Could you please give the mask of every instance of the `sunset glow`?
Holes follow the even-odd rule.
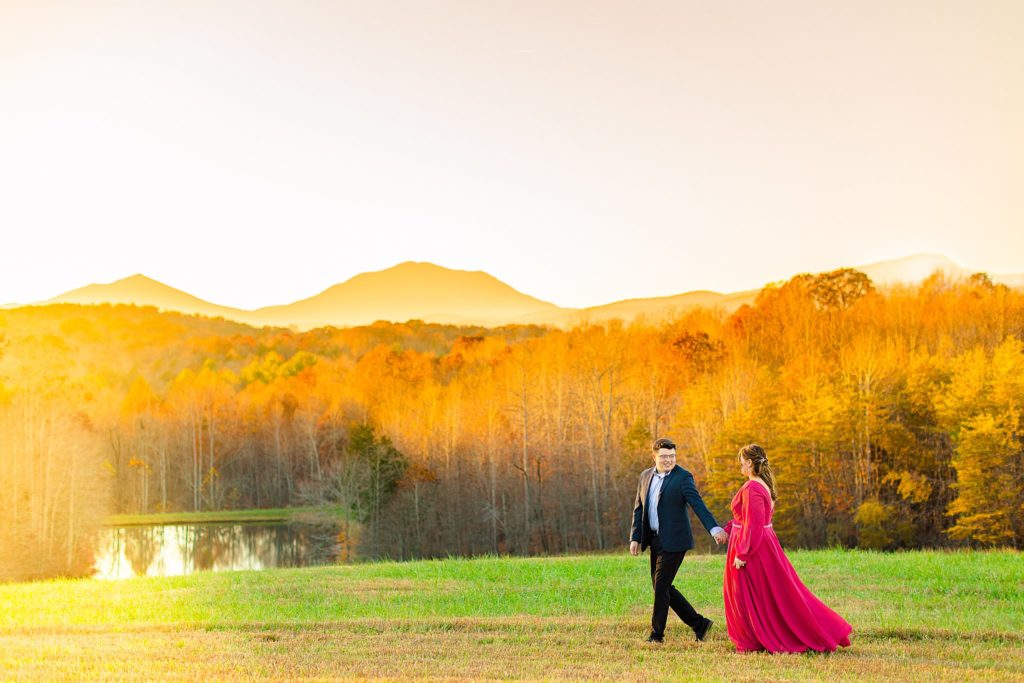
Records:
[[[1024,43],[1018,39],[1024,6],[1011,2],[937,4],[920,0],[880,5],[785,2],[734,8],[703,3],[432,3],[395,5],[313,2],[299,9],[280,3],[231,3],[219,0],[192,6],[15,0],[4,4],[0,33],[0,209],[5,265],[0,275],[0,303],[41,301],[77,287],[142,273],[214,303],[246,309],[301,300],[355,275],[412,260],[489,273],[526,294],[563,306],[579,307],[694,290],[741,291],[791,276],[926,252],[944,254],[971,270],[1022,272],[1024,200],[1021,195]]]

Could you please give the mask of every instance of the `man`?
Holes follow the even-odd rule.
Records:
[[[632,521],[630,551],[634,557],[650,546],[650,566],[654,595],[654,601],[649,642],[663,643],[669,606],[693,630],[698,641],[704,640],[713,622],[697,612],[686,599],[672,584],[686,552],[695,547],[687,509],[689,504],[704,526],[719,544],[727,542],[729,536],[717,523],[700,496],[691,473],[676,464],[676,445],[671,439],[659,438],[653,445],[655,466],[645,470],[640,474]]]

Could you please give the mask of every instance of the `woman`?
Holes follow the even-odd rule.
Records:
[[[772,528],[772,515],[777,497],[773,475],[763,448],[753,443],[741,449],[739,455],[741,471],[748,479],[730,503],[735,519],[726,525],[729,541],[723,591],[728,635],[739,651],[802,652],[809,650],[832,651],[838,646],[848,646],[852,628],[847,622],[818,599],[804,586],[784,553]]]

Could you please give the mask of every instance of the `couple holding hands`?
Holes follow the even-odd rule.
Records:
[[[690,506],[717,543],[728,543],[723,590],[727,631],[737,650],[779,652],[830,651],[850,644],[851,625],[812,594],[800,580],[781,547],[772,527],[772,517],[777,497],[774,478],[764,449],[754,443],[739,450],[739,467],[748,480],[731,501],[733,520],[720,528],[702,500],[691,473],[676,464],[676,446],[670,439],[660,438],[653,445],[654,466],[641,473],[632,518],[630,552],[635,556],[650,546],[650,570],[655,595],[649,642],[663,643],[669,607],[695,632],[697,641],[703,641],[714,622],[699,614],[672,583],[687,551],[695,547],[686,506]]]

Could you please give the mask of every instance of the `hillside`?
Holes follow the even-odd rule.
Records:
[[[108,303],[113,304],[133,304],[143,306],[154,306],[161,310],[216,317],[223,317],[243,321],[248,312],[242,310],[218,305],[198,298],[141,274],[137,274],[106,284],[91,284],[62,294],[41,303],[47,304],[68,303],[88,305]]]
[[[284,305],[269,306],[250,311],[217,305],[139,274],[107,284],[93,284],[60,295],[42,303],[130,303],[155,306],[160,309],[230,319],[256,326],[292,327],[303,330],[326,326],[347,327],[371,324],[377,321],[403,322],[416,319],[431,323],[494,327],[511,324],[532,324],[571,327],[583,322],[600,323],[619,318],[628,322],[644,315],[649,321],[669,318],[699,307],[719,309],[728,314],[755,300],[758,290],[723,293],[701,290],[666,296],[628,299],[584,308],[565,308],[526,294],[484,272],[451,269],[425,262],[405,262],[384,270],[361,273],[314,296]],[[878,287],[919,282],[939,270],[953,279],[964,278],[974,273],[943,256],[928,253],[854,267],[868,275]],[[993,281],[1015,288],[1024,287],[1023,274],[989,274]]]
[[[406,262],[385,270],[360,274],[315,296],[286,305],[261,308],[246,315],[252,323],[276,325],[297,325],[301,330],[325,325],[344,326],[365,325],[379,320],[402,321],[414,319],[449,324],[500,326],[520,317],[558,310],[555,305],[524,294],[484,272],[455,270],[428,263]]]

